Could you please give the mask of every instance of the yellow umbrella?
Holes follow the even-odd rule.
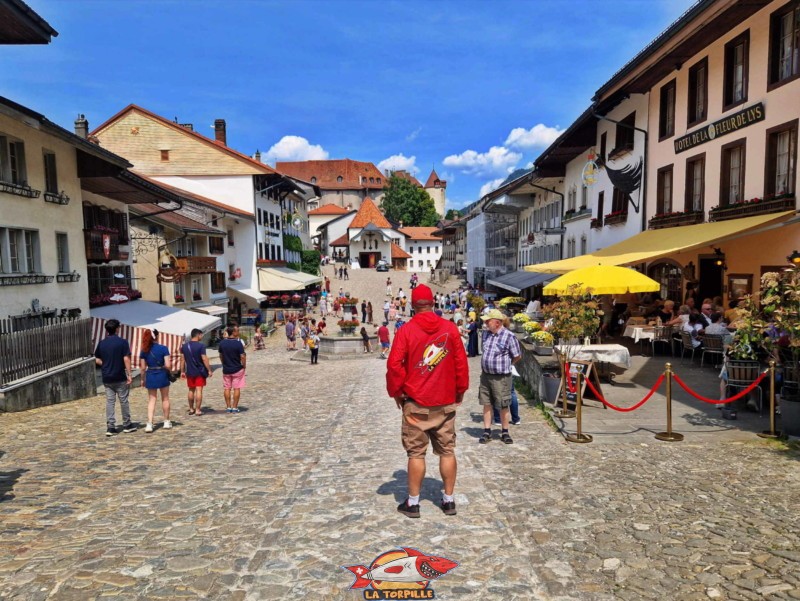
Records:
[[[660,283],[630,268],[608,265],[595,265],[574,270],[558,278],[544,287],[544,295],[556,295],[565,294],[570,286],[578,285],[577,292],[584,293],[588,291],[595,295],[610,294],[620,294],[628,292],[651,292],[660,290]]]

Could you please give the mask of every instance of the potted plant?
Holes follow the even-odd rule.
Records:
[[[279,295],[275,294],[271,295],[269,295],[267,300],[270,307],[276,307],[280,299]]]
[[[302,302],[302,296],[299,294],[295,294],[291,296],[291,300],[292,306],[297,307],[301,306]]]
[[[530,337],[534,344],[534,353],[538,355],[552,355],[554,346],[554,337],[548,331],[540,330],[530,334]]]
[[[478,294],[468,294],[467,299],[468,303],[472,306],[477,315],[481,313],[486,304],[482,296]]]
[[[185,302],[184,296],[180,294],[175,294],[174,299],[176,303],[181,303]]]
[[[543,313],[547,322],[549,322],[548,330],[559,343],[559,350],[564,359],[568,362],[575,358],[579,351],[584,339],[595,335],[599,328],[601,313],[597,302],[593,300],[590,293],[581,292],[579,286],[575,285],[568,288],[565,294],[561,296],[559,300],[543,307]]]
[[[522,326],[530,321],[530,317],[524,313],[516,313],[512,318],[512,325],[513,331],[518,332],[522,331]]]
[[[282,306],[288,306],[289,303],[291,298],[290,295],[286,294],[281,294],[280,299]]]
[[[355,328],[359,326],[360,322],[356,319],[341,319],[337,323],[343,335],[353,335],[355,332]]]
[[[521,325],[523,331],[529,339],[535,332],[541,331],[542,327],[540,323],[536,321],[531,320],[526,322]]]
[[[193,299],[194,301],[198,301],[202,300],[202,297],[200,293],[193,293]]]
[[[508,296],[498,301],[497,305],[500,307],[505,307],[510,304],[525,304],[525,299],[521,297],[512,296]]]

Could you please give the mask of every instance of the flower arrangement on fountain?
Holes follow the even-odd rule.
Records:
[[[289,302],[291,298],[289,294],[283,294],[279,297],[281,302],[284,306],[288,305]]]
[[[359,304],[359,299],[355,297],[343,297],[339,299],[340,304],[344,306],[348,306],[357,305]]]
[[[503,307],[507,306],[509,304],[525,304],[525,299],[521,297],[510,296],[502,299],[497,303],[498,306]]]
[[[534,333],[542,330],[542,327],[540,323],[536,321],[526,321],[522,326],[523,331],[530,336]]]
[[[343,329],[353,329],[359,326],[360,324],[359,320],[355,319],[342,319],[337,322],[338,326]]]
[[[529,316],[527,314],[523,313],[517,313],[512,317],[512,321],[518,324],[524,324],[530,321],[531,321]]]
[[[531,332],[530,336],[531,340],[536,344],[542,346],[548,346],[553,347],[555,340],[553,335],[546,331],[542,330]],[[535,325],[539,325],[538,323]]]

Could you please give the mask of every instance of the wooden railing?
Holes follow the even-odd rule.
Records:
[[[0,334],[0,387],[36,374],[54,369],[64,364],[93,355],[90,319],[82,319],[66,320],[54,319],[48,321],[41,327],[26,330]],[[7,332],[13,329],[13,325],[2,320],[0,331]]]
[[[686,225],[699,224],[704,222],[704,211],[693,211],[676,214],[660,216],[655,216],[649,220],[649,229],[659,229]]]

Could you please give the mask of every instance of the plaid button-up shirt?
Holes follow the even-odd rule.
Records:
[[[503,326],[496,335],[487,330],[483,334],[483,348],[481,362],[482,370],[487,373],[492,374],[511,374],[512,359],[520,356],[521,352],[519,343],[515,335]]]

